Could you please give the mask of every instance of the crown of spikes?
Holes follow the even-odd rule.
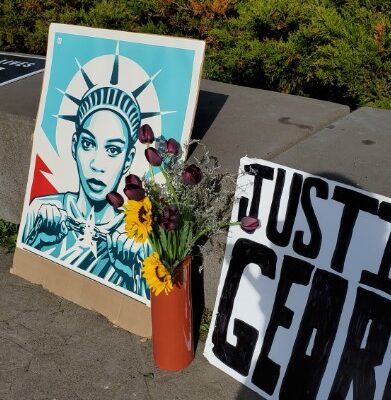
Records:
[[[77,59],[75,59],[86,85],[87,89],[81,99],[76,98],[70,94],[58,89],[61,93],[73,102],[78,106],[77,111],[75,115],[55,115],[55,117],[74,122],[77,130],[82,127],[87,119],[95,112],[101,110],[110,110],[120,115],[126,124],[130,134],[135,143],[138,131],[141,125],[142,120],[171,113],[174,111],[141,112],[137,98],[153,81],[161,71],[156,72],[153,76],[148,79],[131,93],[127,93],[117,87],[118,83],[119,67],[119,43],[117,43],[114,59],[110,82],[110,86],[98,87],[91,80]]]

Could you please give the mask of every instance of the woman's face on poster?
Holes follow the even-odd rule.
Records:
[[[122,176],[128,169],[131,161],[128,150],[130,145],[128,132],[126,126],[123,121],[116,113],[106,110],[102,110],[94,113],[85,123],[76,141],[74,152],[79,174],[80,184],[86,195],[93,201],[103,201],[109,192],[117,190],[118,185]]]

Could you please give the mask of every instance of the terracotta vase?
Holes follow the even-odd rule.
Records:
[[[151,294],[152,331],[153,351],[155,364],[160,369],[168,371],[177,371],[185,368],[190,364],[194,357],[193,330],[192,305],[191,290],[191,257],[187,257],[177,269],[174,281],[173,290],[168,294],[162,293],[157,296]]]

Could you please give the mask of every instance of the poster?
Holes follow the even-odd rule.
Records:
[[[158,139],[173,138],[182,143],[189,141],[196,105],[205,42],[193,40],[53,24],[50,28],[45,72],[35,131],[29,177],[17,247],[28,250],[108,286],[149,305],[150,292],[141,273],[142,262],[149,250],[145,245],[137,243],[126,236],[122,212],[107,204],[106,194],[112,191],[123,191],[125,176],[130,173],[143,176],[148,168],[143,145],[137,141],[138,128],[149,123]]]
[[[247,233],[239,225],[230,228],[215,308],[204,354],[210,362],[256,392],[264,399],[337,400],[349,399],[384,400],[391,399],[391,278],[391,199],[263,160],[242,158],[232,219],[239,220],[244,216],[259,218],[260,228]]]

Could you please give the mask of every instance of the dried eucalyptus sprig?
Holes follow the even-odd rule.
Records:
[[[233,199],[234,176],[221,171],[216,158],[210,156],[205,150],[201,158],[195,158],[191,164],[185,163],[180,156],[180,146],[173,138],[167,141],[155,139],[152,130],[147,124],[139,130],[139,140],[146,145],[145,155],[150,165],[149,172],[141,179],[133,174],[126,177],[126,186],[124,190],[128,200],[124,205],[126,229],[129,236],[139,242],[148,241],[154,253],[144,260],[143,273],[151,289],[157,294],[163,291],[167,293],[172,289],[176,269],[201,241],[229,226],[240,222],[230,221],[230,211]],[[123,203],[118,193],[110,193],[107,198],[114,207]],[[157,172],[162,175],[164,183],[156,179]],[[252,229],[258,223],[254,218],[250,221]],[[155,140],[155,146],[151,146]]]

